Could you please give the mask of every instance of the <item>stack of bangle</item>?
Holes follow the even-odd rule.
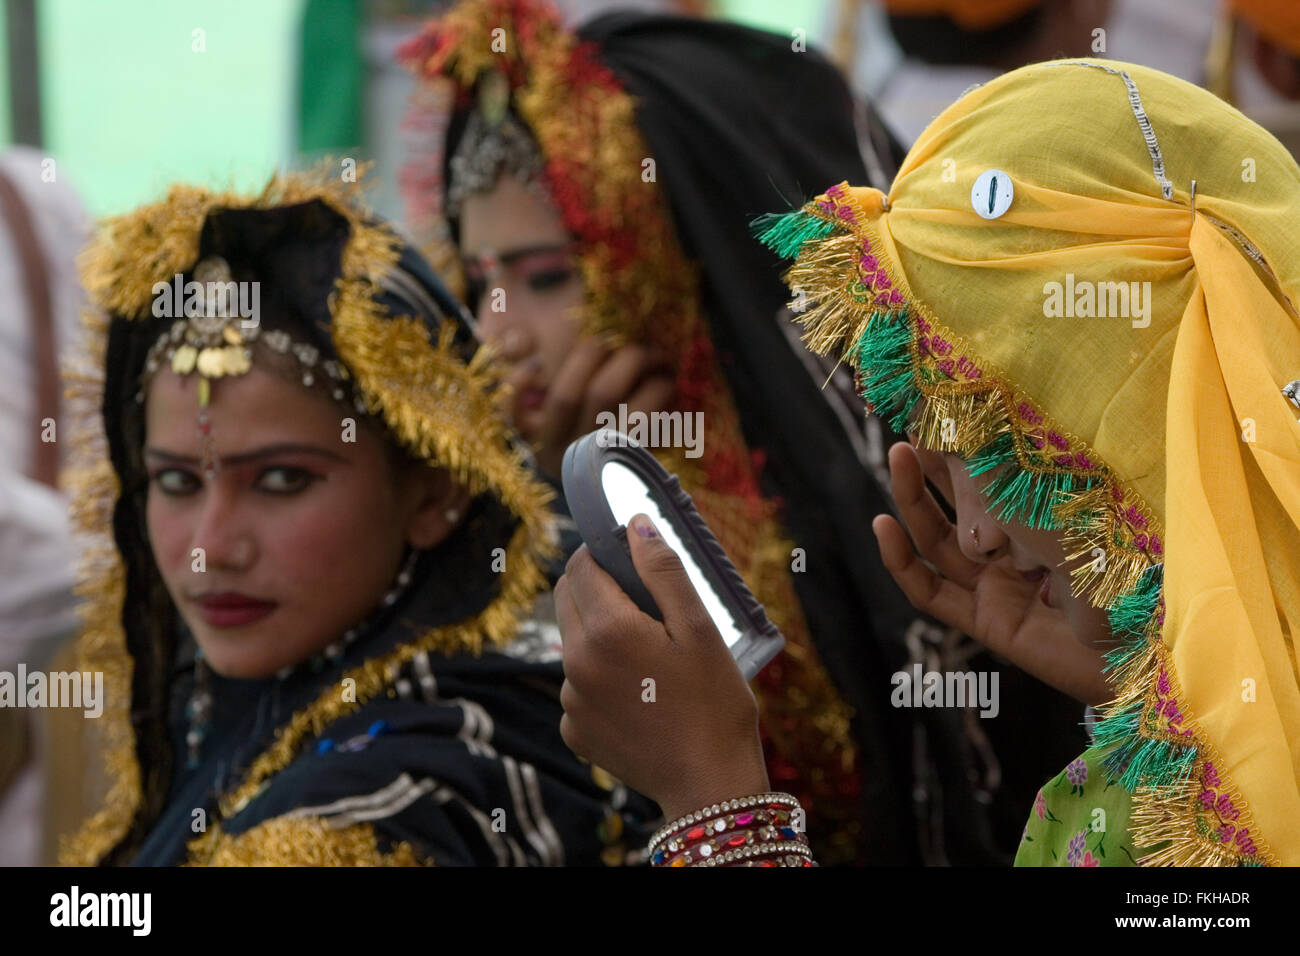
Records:
[[[722,802],[686,815],[661,828],[649,842],[650,865],[660,867],[705,866],[793,866],[809,867],[815,865],[802,824],[803,812],[796,798],[784,793],[767,793]]]

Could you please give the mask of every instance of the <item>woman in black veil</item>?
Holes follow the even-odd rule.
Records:
[[[535,478],[494,403],[495,378],[468,326],[424,261],[387,226],[366,214],[348,186],[325,174],[280,176],[254,198],[173,186],[166,199],[110,221],[86,258],[84,280],[99,314],[89,317],[91,354],[72,379],[79,416],[77,522],[88,539],[81,669],[104,672],[107,707],[90,729],[101,742],[110,785],[100,808],[63,846],[66,863],[122,865],[550,865],[636,862],[623,843],[653,817],[653,807],[572,755],[559,736],[559,655],[514,640],[518,619],[547,582],[543,568],[555,548],[549,489]]]

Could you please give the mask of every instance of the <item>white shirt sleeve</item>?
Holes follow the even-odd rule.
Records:
[[[75,580],[75,551],[70,533],[67,502],[63,495],[0,465],[0,669],[23,660],[31,666],[43,666],[59,641],[75,631],[77,624],[73,587]]]

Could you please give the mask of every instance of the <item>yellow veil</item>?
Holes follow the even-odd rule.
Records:
[[[864,396],[873,407],[919,432],[925,445],[962,454],[972,475],[996,474],[985,487],[1002,516],[1066,532],[1076,589],[1109,611],[1118,646],[1108,657],[1117,698],[1105,708],[1095,739],[1110,748],[1107,764],[1132,794],[1132,836],[1153,864],[1300,864],[1300,690],[1295,643],[1300,624],[1300,411],[1282,392],[1300,373],[1300,169],[1277,140],[1211,94],[1159,71],[1113,61],[1079,60],[1030,65],[968,92],[933,122],[910,151],[888,194],[840,184],[802,209],[760,223],[763,241],[796,260],[787,276],[812,349],[839,353],[859,367]]]

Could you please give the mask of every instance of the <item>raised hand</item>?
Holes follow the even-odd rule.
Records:
[[[612,350],[597,339],[582,339],[560,368],[549,388],[547,398],[530,423],[530,431],[536,435],[538,463],[545,472],[558,477],[563,454],[568,444],[595,428],[597,415],[603,411],[616,411],[620,404],[626,405],[629,412],[650,413],[667,409],[675,394],[674,378],[667,356],[658,349],[630,343]]]
[[[634,566],[665,618],[661,624],[641,611],[583,547],[574,554],[555,590],[556,611],[562,634],[566,681],[561,690],[561,735],[572,750],[658,802],[669,819],[719,801],[766,791],[769,785],[759,739],[757,704],[747,683],[689,581],[679,558],[657,533],[647,517],[634,517],[628,536]]]
[[[1064,611],[1047,606],[1038,598],[1039,585],[1024,579],[1007,556],[986,562],[971,560],[960,548],[957,530],[928,489],[923,478],[928,475],[952,503],[955,499],[947,470],[932,467],[923,471],[921,460],[912,446],[900,441],[889,452],[892,492],[907,531],[890,515],[878,515],[872,523],[884,564],[912,604],[919,610],[955,627],[1050,685],[1086,703],[1097,704],[1111,699],[1112,691],[1102,672],[1102,653],[1078,640]]]

